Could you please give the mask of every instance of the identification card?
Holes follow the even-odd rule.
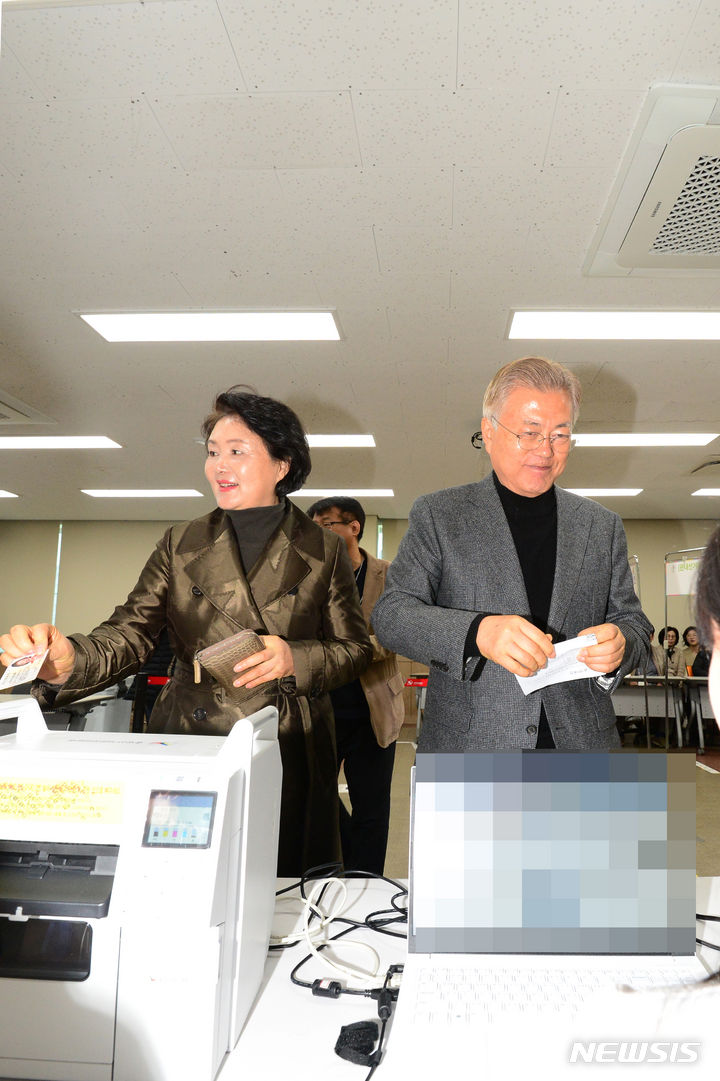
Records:
[[[5,669],[0,681],[0,690],[30,682],[36,678],[46,658],[49,651],[40,652],[34,651],[17,658]]]

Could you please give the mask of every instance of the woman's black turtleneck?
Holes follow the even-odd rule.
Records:
[[[286,512],[286,505],[284,499],[280,503],[263,507],[256,507],[239,510],[227,510],[226,512],[231,521],[237,540],[242,565],[246,575],[248,575],[260,556],[270,538],[277,529]]]
[[[493,480],[504,510],[516,549],[522,572],[531,615],[531,622],[543,631],[547,632],[555,571],[557,543],[557,506],[554,486],[544,493],[535,497],[524,497],[504,487],[493,472]],[[536,747],[542,749],[553,749],[555,745],[543,705],[541,712]]]

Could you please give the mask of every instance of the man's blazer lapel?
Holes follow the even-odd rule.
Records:
[[[529,614],[529,605],[521,569],[514,542],[503,507],[491,474],[471,489],[471,499],[475,505],[470,510],[467,527],[476,537],[476,551],[477,565],[482,569],[481,577],[486,586],[492,606],[487,608],[488,614]],[[468,573],[472,573],[472,568],[467,568]]]
[[[588,571],[585,561],[591,526],[591,515],[585,505],[571,498],[561,489],[556,487],[557,511],[557,551],[554,584],[549,619],[549,630],[556,631],[564,625],[580,576]]]

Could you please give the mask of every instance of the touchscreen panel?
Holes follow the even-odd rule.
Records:
[[[150,795],[143,841],[143,847],[188,848],[210,848],[217,795],[213,792],[152,790]]]

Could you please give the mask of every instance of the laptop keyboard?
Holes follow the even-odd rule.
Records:
[[[637,990],[694,983],[698,973],[674,967],[666,970],[630,968],[626,971],[616,969],[528,969],[498,968],[484,969],[462,968],[423,969],[419,972],[416,1002],[413,1012],[413,1025],[440,1024],[465,1026],[469,1022],[492,1022],[500,1019],[506,1010],[535,1017],[540,1012],[557,1009],[566,1015],[575,1013],[593,994],[625,984]]]

